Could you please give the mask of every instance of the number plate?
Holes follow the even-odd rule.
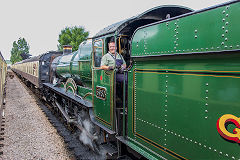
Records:
[[[105,100],[106,98],[106,88],[102,87],[96,86],[96,97],[100,99]]]

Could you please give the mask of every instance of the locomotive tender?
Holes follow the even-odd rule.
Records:
[[[240,105],[240,68],[239,64],[240,56],[240,24],[238,15],[240,11],[240,1],[236,0],[226,3],[197,11],[179,6],[160,6],[149,10],[141,14],[106,27],[90,39],[80,44],[78,51],[57,57],[48,66],[48,72],[52,71],[48,81],[41,81],[41,85],[37,86],[46,100],[53,104],[54,108],[59,110],[68,122],[75,125],[90,141],[90,147],[97,151],[100,144],[110,144],[117,151],[119,157],[127,152],[140,155],[148,159],[239,159],[240,127],[239,109]],[[124,72],[126,79],[121,86],[122,90],[116,89],[116,70],[100,70],[101,57],[108,52],[108,43],[111,37],[115,38],[117,50],[126,60],[128,67]],[[18,69],[22,65],[27,65],[30,61],[24,61],[12,66],[13,70],[22,76]],[[114,155],[115,151],[111,152],[106,149],[109,154]],[[39,63],[38,67],[44,66],[43,62]],[[122,96],[117,96],[117,92],[121,92]]]

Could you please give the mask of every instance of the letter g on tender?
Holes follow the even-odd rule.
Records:
[[[222,116],[218,119],[216,126],[217,124],[217,129],[220,135],[224,138],[231,141],[238,143],[240,143],[240,118],[237,117],[233,115],[230,114],[226,114]],[[229,124],[232,123],[237,127],[233,130],[233,133],[230,133],[226,128],[228,124]]]

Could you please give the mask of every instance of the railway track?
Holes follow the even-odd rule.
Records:
[[[89,147],[84,145],[79,139],[79,132],[75,130],[72,126],[68,125],[63,117],[57,112],[53,110],[51,106],[37,95],[35,91],[29,88],[21,81],[20,81],[24,87],[29,93],[36,101],[38,105],[44,114],[45,114],[49,121],[52,125],[57,131],[59,135],[63,138],[66,145],[67,150],[74,155],[76,160],[88,159],[93,160],[102,160],[107,158],[103,150],[99,153],[96,153],[89,148]]]

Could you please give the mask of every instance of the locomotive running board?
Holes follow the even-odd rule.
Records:
[[[115,134],[115,132],[109,129],[98,122],[96,121],[92,108],[92,103],[89,102],[84,100],[79,96],[75,96],[71,93],[66,92],[61,88],[56,87],[52,84],[48,83],[43,83],[44,86],[52,90],[53,90],[59,94],[70,99],[72,99],[81,105],[83,105],[83,106],[88,108],[89,109],[89,113],[91,121],[96,125],[103,129],[110,134]]]
[[[43,83],[44,87],[45,85],[46,87],[51,89],[55,91],[59,94],[61,94],[61,95],[70,99],[72,99],[76,102],[86,107],[90,108],[92,107],[92,103],[88,102],[89,101],[84,100],[80,97],[78,96],[74,96],[74,94],[67,92],[65,92],[65,90],[61,88],[56,87],[52,84],[48,83]]]

